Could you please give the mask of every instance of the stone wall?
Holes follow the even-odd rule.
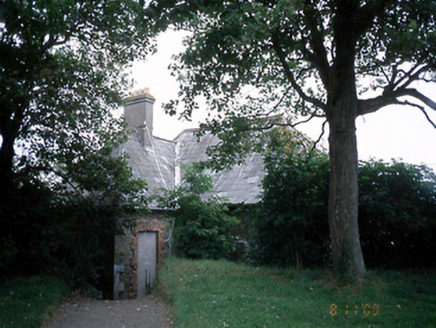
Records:
[[[145,216],[137,218],[135,226],[129,229],[125,229],[124,234],[115,236],[114,273],[114,299],[129,299],[136,298],[137,294],[137,263],[138,243],[137,239],[138,233],[148,231],[157,233],[157,263],[161,263],[168,250],[168,245],[167,241],[170,225],[165,214],[161,212],[154,211]]]

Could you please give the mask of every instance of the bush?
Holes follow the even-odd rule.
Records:
[[[43,273],[61,278],[72,288],[103,291],[103,297],[111,297],[113,266],[113,246],[115,233],[120,226],[129,223],[123,219],[125,210],[134,208],[142,200],[144,183],[134,179],[123,158],[114,160],[110,156],[110,147],[98,154],[88,155],[87,161],[74,161],[70,167],[62,168],[66,176],[65,180],[53,179],[48,175],[42,178],[31,171],[18,171],[15,185],[5,197],[0,197],[0,217],[3,221],[0,238],[2,253],[0,257],[0,277],[12,277],[16,275],[35,275]]]
[[[312,266],[325,265],[329,260],[329,235],[327,211],[328,197],[329,163],[327,156],[321,152],[309,151],[298,141],[289,141],[289,135],[273,134],[265,158],[266,175],[263,182],[264,194],[254,224],[254,235],[251,254],[251,259],[264,264],[287,266]],[[386,268],[393,269],[416,267],[434,267],[436,255],[436,177],[431,168],[394,161],[390,163],[372,160],[367,162],[361,162],[359,168],[359,228],[363,254],[368,267]]]
[[[67,283],[71,288],[107,290],[111,288],[112,283],[110,274],[113,270],[113,239],[120,213],[112,208],[98,205],[90,198],[64,200],[63,202],[55,202],[53,194],[42,185],[25,184],[9,198],[9,205],[7,210],[3,209],[2,214],[7,214],[8,222],[3,231],[3,240],[0,273],[3,277],[9,277],[17,275],[29,276],[39,274],[45,274],[58,277]]]
[[[280,147],[281,143],[277,142],[276,147],[271,148],[265,157],[265,166],[267,174],[263,182],[264,193],[254,225],[254,237],[250,254],[251,259],[262,264],[285,266],[314,266],[324,264],[328,257],[328,229],[327,210],[328,188],[328,157],[320,152],[307,150],[303,148],[301,143],[295,142],[286,148]]]
[[[174,240],[174,245],[178,254],[188,258],[199,259],[217,259],[227,257],[231,251],[235,249],[235,237],[230,234],[232,225],[237,224],[237,220],[227,214],[228,208],[217,199],[212,199],[204,200],[195,195],[187,195],[179,199],[179,207],[174,214],[175,221]]]
[[[420,267],[434,267],[436,254],[436,176],[429,167],[409,164],[394,161],[390,163],[372,160],[367,162],[361,162],[360,169],[359,225],[362,247],[366,263],[370,267],[397,268]]]
[[[176,254],[185,257],[195,259],[217,259],[227,257],[235,248],[236,237],[231,233],[233,225],[238,224],[239,220],[227,214],[229,209],[225,205],[223,199],[216,197],[203,198],[203,195],[212,189],[212,177],[204,173],[201,165],[194,165],[185,168],[184,178],[181,184],[175,189],[171,191],[163,191],[163,196],[159,197],[162,206],[174,208],[172,215],[174,222],[174,246]]]

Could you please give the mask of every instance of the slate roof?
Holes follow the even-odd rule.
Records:
[[[180,164],[190,164],[194,162],[207,160],[206,147],[218,143],[218,138],[212,134],[207,134],[199,140],[195,135],[195,130],[185,130],[172,141],[151,137],[151,146],[144,145],[135,133],[130,134],[129,140],[118,148],[114,155],[120,155],[124,153],[128,155],[128,163],[132,170],[134,177],[146,180],[150,194],[158,188],[172,189],[181,179]],[[230,204],[250,204],[259,202],[262,190],[261,182],[264,175],[262,155],[253,154],[247,158],[244,165],[235,165],[232,169],[224,171],[210,172],[214,179],[214,187],[211,194],[226,198]],[[152,208],[156,206],[149,204]]]
[[[172,190],[182,179],[181,165],[207,160],[206,149],[218,142],[218,137],[208,133],[199,140],[195,135],[196,129],[185,130],[172,141],[161,139],[153,136],[153,106],[155,99],[150,93],[149,87],[132,92],[131,97],[125,99],[124,112],[128,126],[131,133],[127,142],[123,144],[115,151],[114,155],[118,156],[124,153],[128,155],[128,163],[135,177],[147,181],[148,191],[151,195],[161,188]],[[230,204],[246,204],[257,203],[260,199],[261,191],[261,182],[264,175],[263,157],[257,153],[247,157],[244,165],[237,165],[226,171],[211,172],[214,178],[214,187],[211,193],[227,199]],[[156,208],[156,204],[149,204],[151,208]]]
[[[124,153],[128,155],[128,163],[132,170],[134,177],[142,179],[147,182],[148,189],[151,193],[158,188],[173,189],[175,185],[174,175],[175,169],[175,142],[169,141],[155,137],[151,138],[151,146],[143,145],[138,136],[133,132],[129,137],[128,141],[120,146],[115,152],[114,156],[118,156]]]
[[[213,194],[227,199],[230,204],[251,204],[259,202],[262,190],[260,185],[265,174],[264,172],[263,159],[261,155],[255,153],[245,158],[245,163],[241,165],[235,165],[230,170],[213,172],[210,173],[214,178],[214,183]],[[218,138],[211,134],[207,134],[199,140],[195,135],[195,130],[186,130],[173,140],[176,144],[178,163],[191,164],[197,161],[204,161],[208,159],[206,153],[207,147],[218,143]]]

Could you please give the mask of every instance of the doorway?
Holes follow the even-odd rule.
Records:
[[[157,254],[157,232],[149,231],[139,232],[137,238],[138,243],[137,274],[137,298],[140,298],[151,292],[151,290],[155,282],[156,276]]]

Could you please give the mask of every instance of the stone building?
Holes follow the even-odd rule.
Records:
[[[172,189],[181,179],[180,165],[207,160],[206,150],[208,146],[215,144],[219,141],[215,136],[207,134],[199,142],[192,129],[184,131],[173,140],[166,140],[153,136],[153,105],[155,100],[147,88],[133,93],[125,102],[124,112],[130,133],[129,140],[118,148],[115,155],[127,154],[129,164],[135,177],[143,179],[147,182],[149,193],[159,188]],[[159,264],[164,256],[168,251],[168,243],[171,237],[171,227],[166,219],[165,212],[155,204],[149,204],[151,213],[143,217],[138,218],[136,226],[125,231],[125,235],[115,236],[114,285],[114,299],[123,299],[141,297],[152,287],[155,281]],[[213,172],[214,184],[213,193],[228,200],[230,204],[253,204],[259,201],[261,193],[261,181],[264,175],[262,156],[258,154],[254,154],[247,158],[244,165],[236,165],[230,170],[217,172]]]

